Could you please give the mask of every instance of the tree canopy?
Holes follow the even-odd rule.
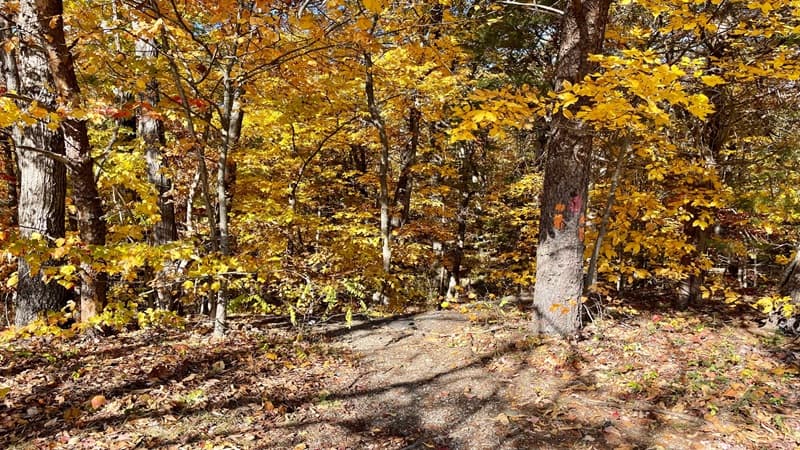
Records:
[[[797,143],[800,12],[796,1],[586,2],[567,7],[542,3],[339,1],[272,2],[251,0],[196,2],[118,0],[102,3],[76,1],[54,2],[52,12],[28,10],[29,1],[3,3],[4,75],[0,121],[5,134],[3,156],[5,296],[16,298],[17,312],[35,295],[27,277],[63,291],[38,312],[61,310],[69,299],[92,306],[80,319],[113,324],[147,308],[169,314],[215,309],[222,335],[227,311],[260,311],[292,316],[398,310],[414,304],[447,305],[464,298],[542,298],[542,315],[578,317],[583,302],[647,287],[673,293],[681,307],[717,297],[792,312],[793,303],[778,291],[782,267],[790,262],[797,239],[798,204],[794,168]],[[25,181],[66,166],[69,182],[63,209],[45,210],[28,200],[29,189],[58,190],[59,178],[31,188]],[[563,232],[570,236],[571,262],[548,260],[545,249]],[[41,126],[68,144],[66,153],[46,141],[26,144],[25,137]],[[45,38],[50,59],[63,58],[33,74],[30,57]],[[43,98],[27,80],[37,76],[52,80],[51,97]],[[571,271],[568,295],[543,281],[555,277],[564,282],[566,267]],[[25,222],[30,210],[58,225],[51,229]],[[44,26],[55,38],[36,37],[24,27]],[[53,168],[28,168],[30,157]]]

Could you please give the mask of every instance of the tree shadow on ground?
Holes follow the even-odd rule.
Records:
[[[35,439],[55,440],[59,434],[116,429],[138,419],[176,420],[184,424],[172,435],[143,437],[139,445],[150,448],[174,445],[189,446],[211,438],[240,440],[243,448],[290,448],[309,440],[315,429],[317,436],[310,448],[339,446],[337,439],[348,439],[346,447],[358,448],[373,444],[397,449],[524,448],[647,448],[660,444],[653,437],[677,419],[686,434],[699,432],[704,424],[693,410],[678,417],[667,414],[676,401],[673,391],[654,391],[651,397],[605,392],[595,367],[597,359],[588,360],[582,343],[545,340],[530,344],[513,337],[486,351],[474,352],[446,369],[425,371],[409,377],[397,370],[398,376],[376,377],[377,368],[366,363],[352,372],[350,378],[334,381],[332,375],[288,369],[301,362],[284,360],[271,361],[270,351],[280,345],[292,346],[292,336],[275,334],[270,321],[261,324],[271,329],[268,333],[213,345],[190,347],[175,344],[187,335],[169,334],[169,338],[113,339],[97,355],[88,351],[68,357],[69,364],[47,365],[40,361],[28,369],[48,374],[31,380],[30,393],[13,398],[12,407],[0,406],[0,415],[19,417],[25,421],[0,430],[0,446],[25,443]],[[422,365],[431,352],[422,345],[427,318],[409,315],[401,316],[401,329],[391,328],[398,318],[359,323],[351,327],[322,328],[308,339],[319,341],[334,339],[340,344],[359,333],[378,335],[394,333],[404,338],[368,350],[365,356],[407,345],[418,346],[404,358]],[[130,403],[112,411],[93,411],[86,401],[100,393],[110,402],[130,398]],[[229,415],[248,417],[237,429],[210,433],[207,424]],[[542,349],[559,352],[559,364],[551,368],[532,366],[531,354]],[[206,400],[196,403],[175,401],[175,393],[190,392],[203,388]],[[266,437],[250,441],[240,435],[244,425]],[[125,367],[107,367],[108,362],[129,354]],[[463,319],[441,314],[439,320],[465,323]],[[79,367],[90,367],[76,379],[72,379]],[[626,422],[624,415],[634,412],[641,415]],[[676,374],[675,384],[688,377],[687,373]],[[686,312],[708,318],[708,312]],[[532,391],[547,384],[541,395]],[[667,314],[661,308],[648,314]],[[114,370],[128,370],[123,375],[114,374]],[[266,397],[272,408],[264,411]],[[514,363],[507,371],[500,365]],[[627,429],[634,419],[636,430]],[[213,368],[221,361],[223,369]]]

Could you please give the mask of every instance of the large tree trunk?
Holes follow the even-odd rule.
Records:
[[[553,118],[552,134],[547,142],[544,185],[541,201],[541,216],[534,301],[533,328],[535,332],[565,336],[575,333],[581,324],[579,315],[583,283],[584,228],[592,144],[592,130],[581,122],[569,119],[562,114],[558,114]],[[560,89],[564,81],[579,82],[592,70],[586,55],[600,51],[608,15],[610,0],[571,0],[567,4],[562,22],[556,76],[556,89]]]
[[[66,167],[63,163],[64,147],[64,135],[60,129],[53,129],[41,120],[29,126],[20,125],[15,127],[13,135],[20,175],[19,188],[18,222],[21,237],[28,237],[37,232],[49,240],[65,236],[65,224]],[[15,26],[10,28],[9,23],[1,23],[5,38],[8,30],[15,30],[20,40],[16,51],[2,46],[4,76],[8,89],[37,102],[44,108],[56,109],[56,93],[53,88],[54,82],[48,70],[48,57],[40,41],[42,26],[46,27],[49,20],[42,23],[35,4],[30,1],[22,1],[19,5]],[[15,324],[22,327],[34,320],[41,312],[57,310],[66,304],[66,289],[54,282],[45,283],[39,273],[31,273],[31,268],[25,258],[21,257],[18,262],[19,279],[15,299]],[[19,107],[26,110],[30,105],[20,101]]]
[[[92,157],[86,121],[68,116],[61,121],[65,142],[65,148],[71,174],[72,197],[77,210],[78,227],[82,241],[92,247],[106,245],[106,225],[102,200],[99,194],[94,173],[94,161]],[[53,78],[55,90],[68,110],[81,108],[80,90],[75,72],[73,59],[65,40],[63,18],[63,5],[61,0],[27,0],[19,3],[34,10],[38,15],[37,22],[40,39],[38,44],[45,47],[47,54],[48,68]],[[107,277],[105,273],[97,269],[92,260],[81,263],[81,320],[86,321],[101,311],[106,302]]]

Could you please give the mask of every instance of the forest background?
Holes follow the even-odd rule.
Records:
[[[800,5],[796,0],[764,1],[710,0],[557,2],[521,5],[515,2],[257,1],[50,1],[2,2],[2,97],[3,290],[7,326],[15,314],[16,335],[52,331],[71,315],[92,326],[112,328],[181,322],[183,312],[203,312],[215,318],[215,333],[224,335],[228,311],[286,314],[295,322],[317,316],[403,309],[414,304],[446,306],[465,299],[533,304],[534,329],[568,336],[580,327],[583,299],[624,298],[629,292],[658,292],[684,307],[716,298],[792,315],[798,299],[793,260],[799,215],[797,187]],[[44,311],[63,313],[35,322]]]

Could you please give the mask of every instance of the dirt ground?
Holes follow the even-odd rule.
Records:
[[[458,311],[435,311],[381,320],[308,326],[300,336],[279,318],[239,319],[229,337],[222,341],[208,339],[208,329],[138,331],[103,339],[58,340],[39,338],[0,346],[0,415],[0,448],[34,448],[295,449],[697,449],[796,449],[800,443],[798,356],[800,349],[792,340],[753,327],[749,318],[720,318],[715,312],[660,314],[627,308],[586,328],[580,341],[564,342],[529,336],[525,314],[472,306]]]

